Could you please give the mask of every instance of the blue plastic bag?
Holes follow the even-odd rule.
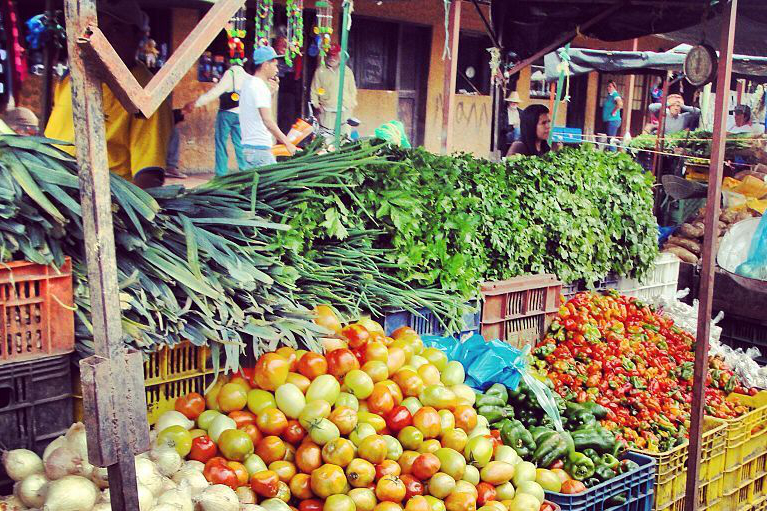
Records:
[[[736,273],[745,277],[760,280],[767,280],[767,215],[764,215],[758,225],[750,246],[749,252],[746,261],[739,265],[736,270]]]

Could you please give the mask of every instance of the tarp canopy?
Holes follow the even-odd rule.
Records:
[[[745,5],[739,4],[735,38],[734,53],[744,55],[767,56],[767,2],[759,0],[757,5],[751,5],[752,0],[741,0]],[[663,38],[678,42],[692,44],[700,44],[703,40],[718,49],[720,28],[721,24],[719,19],[711,19],[692,26],[672,32],[658,35]]]
[[[665,52],[614,51],[572,48],[566,53],[569,57],[569,76],[575,76],[595,71],[617,74],[624,73],[632,74],[659,73],[666,71],[681,71],[689,45],[681,45],[675,49]],[[738,77],[757,79],[762,78],[767,80],[767,57],[757,57],[741,55],[735,55],[733,59],[733,73]],[[564,58],[564,47],[544,56],[546,81],[555,81],[559,78],[561,66]]]

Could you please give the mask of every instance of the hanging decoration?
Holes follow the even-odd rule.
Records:
[[[450,10],[451,6],[451,0],[443,0],[443,3],[445,15],[444,21],[445,29],[445,38],[443,51],[442,60],[451,60],[450,38],[449,27]]]
[[[230,21],[227,25],[226,30],[228,38],[228,42],[230,65],[243,65],[245,58],[245,51],[244,40],[246,35],[245,22],[246,24],[245,9],[240,9]]]
[[[258,0],[256,5],[255,28],[256,42],[257,46],[269,46],[274,20],[274,5],[273,0]]]
[[[491,84],[494,86],[505,86],[505,80],[501,69],[502,65],[502,61],[500,49],[496,47],[486,48],[490,55],[489,68],[490,68]]]
[[[287,50],[285,56],[285,63],[292,68],[294,57],[302,55],[304,40],[303,9],[303,0],[287,0],[286,4],[287,22]]]
[[[319,0],[315,3],[317,10],[317,24],[314,28],[315,40],[320,61],[324,64],[324,60],[331,46],[333,30],[332,24],[333,18],[333,8],[331,0]]]

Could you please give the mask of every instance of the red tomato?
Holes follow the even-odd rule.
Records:
[[[395,476],[387,476],[378,481],[375,490],[375,494],[379,501],[388,501],[398,503],[404,499],[406,494],[406,488],[402,480]]]
[[[494,486],[486,482],[480,482],[476,487],[478,495],[477,500],[477,506],[483,506],[488,502],[496,499],[496,491]]]
[[[227,466],[233,470],[234,470],[238,480],[238,486],[245,486],[248,484],[249,476],[248,472],[245,466],[241,463],[234,461],[227,462]]]
[[[251,439],[254,445],[257,445],[263,438],[262,434],[255,424],[246,424],[237,428],[245,432]]]
[[[445,507],[447,511],[476,511],[477,507],[476,501],[473,495],[469,493],[459,492],[452,492],[445,500]]]
[[[310,441],[304,441],[298,448],[295,455],[295,462],[299,470],[304,473],[311,474],[312,471],[318,468],[322,465],[322,461],[321,448]]]
[[[174,406],[175,410],[181,413],[191,420],[196,420],[199,415],[204,411],[206,407],[205,398],[198,393],[193,393],[177,398]]]
[[[421,480],[425,480],[430,478],[439,471],[441,464],[439,458],[435,455],[431,453],[423,453],[414,461],[411,470],[412,475]]]
[[[267,435],[273,435],[278,436],[282,434],[289,424],[284,413],[280,410],[276,408],[266,408],[257,415],[256,424],[261,432]]]
[[[289,362],[289,371],[295,371],[297,364],[297,356],[295,348],[287,347],[283,346],[274,351],[276,353],[284,358]]]
[[[403,474],[399,477],[405,485],[406,489],[406,494],[404,500],[407,501],[412,497],[418,495],[423,495],[424,491],[424,487],[423,483],[416,478],[410,474]]]
[[[243,410],[238,411],[233,411],[228,414],[229,418],[233,419],[236,424],[238,429],[247,424],[256,424],[256,415],[251,412]]]
[[[388,459],[383,461],[379,464],[375,466],[376,474],[376,480],[380,479],[387,476],[399,476],[401,473],[401,466],[396,462]]]
[[[189,459],[201,462],[206,463],[218,454],[218,450],[216,444],[206,435],[205,435],[192,439],[192,445],[191,450],[188,456]]]
[[[358,323],[354,323],[344,327],[341,331],[341,335],[347,339],[350,348],[357,348],[365,345],[370,338],[370,334],[365,327]]]
[[[412,425],[412,416],[409,410],[404,406],[397,406],[388,413],[385,418],[388,429],[394,432],[398,432],[405,427]]]
[[[441,431],[441,426],[440,417],[436,409],[427,406],[419,409],[413,416],[413,424],[423,435],[425,439],[433,438],[437,438]]]
[[[212,484],[222,484],[230,487],[235,490],[239,485],[238,477],[235,471],[227,465],[227,459],[220,457],[212,457],[205,465],[203,472],[204,477]]]
[[[387,415],[394,407],[394,399],[387,385],[382,382],[375,384],[373,391],[367,400],[368,411],[383,416]]]
[[[280,481],[278,475],[273,471],[268,470],[254,473],[250,480],[251,489],[258,495],[267,498],[271,498],[277,495],[279,488],[279,483]]]
[[[280,355],[273,353],[267,353],[261,356],[256,364],[254,372],[254,380],[258,387],[264,390],[274,391],[286,381],[288,373],[290,369],[290,363]]]
[[[587,488],[583,482],[575,480],[567,480],[562,483],[561,493],[566,494],[575,494],[584,492]]]
[[[266,465],[276,461],[284,459],[284,457],[287,451],[285,443],[278,436],[268,436],[263,438],[255,448],[255,454],[259,455]]]
[[[357,359],[360,365],[364,365],[365,361],[365,346],[361,346],[351,350],[354,355]]]
[[[453,412],[455,419],[455,427],[462,429],[468,433],[477,426],[477,414],[472,406],[462,405],[458,405]]]
[[[323,502],[318,499],[308,499],[304,500],[301,500],[299,504],[299,511],[322,511],[323,507]]]
[[[297,363],[297,369],[300,374],[311,380],[315,379],[316,377],[327,373],[328,365],[325,357],[319,354],[311,352],[306,352]]]
[[[351,370],[360,368],[360,363],[351,351],[350,349],[340,348],[331,351],[326,356],[328,368],[328,373],[339,379],[341,379]]]
[[[299,444],[305,437],[307,433],[306,431],[297,420],[289,420],[286,428],[283,433],[284,439],[288,442],[295,445]]]

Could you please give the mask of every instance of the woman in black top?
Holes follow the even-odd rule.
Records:
[[[548,139],[551,128],[551,120],[549,114],[549,110],[546,106],[538,104],[534,104],[527,107],[521,114],[521,139],[514,142],[509,149],[507,156],[521,155],[530,156],[540,156],[549,152],[551,149],[548,143]]]

